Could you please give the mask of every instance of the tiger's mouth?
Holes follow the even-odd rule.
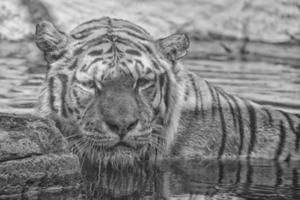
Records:
[[[129,149],[135,149],[135,147],[133,145],[123,141],[119,141],[119,142],[112,146],[111,148],[113,149],[114,148]]]
[[[135,166],[136,164],[140,164],[147,160],[150,160],[157,156],[158,153],[163,153],[163,144],[164,144],[162,136],[158,136],[158,132],[153,131],[146,134],[133,136],[125,138],[112,137],[107,134],[101,134],[93,132],[86,132],[78,131],[77,134],[71,135],[67,138],[69,142],[70,149],[80,157],[81,161],[88,159],[92,163],[98,165],[108,166],[112,166],[117,168],[127,166]]]
[[[107,137],[103,137],[92,135],[85,135],[85,139],[95,146],[107,151],[119,150],[134,151],[138,150],[146,145],[150,141],[145,141],[145,138],[142,136],[140,137],[144,139],[143,142],[138,141],[134,139],[129,140],[125,140],[115,139]]]

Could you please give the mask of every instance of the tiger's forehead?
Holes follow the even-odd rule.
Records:
[[[134,37],[140,37],[144,39],[151,40],[152,40],[152,38],[148,32],[146,30],[139,26],[128,21],[120,19],[116,19],[107,17],[103,17],[101,18],[88,21],[81,24],[71,31],[71,37],[76,40],[80,40],[87,39],[90,37],[95,36],[99,36],[107,34],[109,34],[126,33]]]
[[[114,76],[120,72],[124,72],[134,77],[147,76],[153,72],[158,73],[163,72],[157,57],[158,53],[156,49],[154,41],[150,35],[142,28],[125,20],[113,19],[106,17],[101,19],[91,20],[80,25],[71,32],[72,42],[73,55],[76,59],[76,75],[78,79],[93,78],[98,80],[102,80],[108,76]]]
[[[92,79],[100,81],[104,81],[105,79],[109,79],[116,78],[120,76],[127,75],[135,79],[139,78],[144,77],[151,79],[155,78],[155,74],[160,74],[164,72],[163,68],[159,68],[159,65],[154,61],[146,57],[141,56],[139,57],[132,56],[131,54],[120,54],[115,55],[111,55],[107,54],[107,55],[96,56],[96,57],[85,55],[82,60],[78,62],[75,72],[76,79],[84,81],[84,80],[88,80]],[[117,58],[111,58],[115,56]]]
[[[151,36],[145,30],[138,26],[130,22],[123,20],[105,17],[103,18],[89,21],[82,24],[75,28],[70,34],[71,38],[69,42],[70,44],[70,50],[71,48],[75,57],[93,48],[97,48],[99,49],[104,48],[107,46],[112,46],[116,44],[133,48],[137,49],[138,51],[150,54],[154,54],[155,50],[155,42]],[[107,49],[109,53],[114,50],[119,50],[115,48],[113,49]],[[98,51],[98,53],[106,53],[103,51]]]

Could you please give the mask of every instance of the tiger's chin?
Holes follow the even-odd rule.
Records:
[[[104,142],[100,140],[98,142],[93,136],[93,140],[89,139],[91,137],[80,138],[76,143],[80,145],[75,145],[75,148],[71,149],[80,157],[81,162],[89,161],[88,162],[97,167],[106,168],[114,168],[116,169],[133,168],[138,166],[148,161],[150,149],[148,144],[141,144],[130,141],[109,140]]]
[[[96,167],[111,167],[119,169],[126,168],[130,168],[145,164],[155,161],[159,151],[157,151],[153,144],[149,141],[144,140],[139,142],[132,140],[121,141],[116,139],[100,137],[99,134],[89,133],[84,133],[80,127],[73,121],[68,120],[64,120],[60,118],[56,118],[52,117],[55,121],[57,126],[68,141],[70,149],[75,154],[79,157],[81,162],[87,161]]]
[[[80,154],[81,161],[83,162],[87,160],[93,165],[96,166],[103,168],[126,169],[131,168],[135,168],[148,162],[149,160],[149,155],[150,151],[148,146],[133,147],[128,145],[118,144],[108,148],[95,148],[90,150],[86,150],[83,154]]]

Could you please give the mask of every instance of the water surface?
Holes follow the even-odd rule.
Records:
[[[251,200],[255,199],[264,200],[296,200],[300,199],[300,163],[280,163],[269,161],[225,161],[177,160],[173,160],[156,167],[150,166],[140,166],[133,169],[125,169],[119,171],[108,169],[99,171],[97,167],[83,165],[83,177],[85,177],[81,188],[76,190],[62,191],[59,193],[53,194],[45,192],[39,195],[32,195],[28,199],[38,199],[42,200],[57,199],[66,199],[89,200],[93,199],[110,200],[191,200]]]

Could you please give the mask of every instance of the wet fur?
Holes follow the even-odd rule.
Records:
[[[194,157],[224,159],[237,159],[262,158],[280,160],[300,159],[299,154],[300,133],[299,118],[295,115],[270,109],[236,96],[231,95],[205,81],[200,79],[180,64],[179,59],[185,55],[189,44],[185,35],[172,35],[166,38],[155,41],[141,28],[123,20],[103,18],[84,23],[71,32],[72,39],[65,40],[66,35],[58,31],[51,25],[43,24],[48,28],[44,30],[49,34],[53,33],[52,40],[59,36],[56,42],[57,48],[51,47],[54,42],[47,42],[42,33],[37,34],[36,41],[44,52],[50,68],[41,92],[38,105],[38,114],[42,116],[49,116],[55,120],[66,138],[70,141],[70,146],[83,160],[87,158],[102,166],[111,165],[117,168],[127,165],[134,165],[145,160],[155,161],[161,159],[171,157],[180,157],[187,158]],[[111,152],[94,146],[90,143],[80,139],[75,141],[76,136],[82,137],[75,116],[71,116],[65,105],[69,106],[76,110],[75,101],[65,94],[71,90],[70,86],[77,75],[82,79],[92,74],[99,82],[118,77],[118,72],[129,73],[136,79],[144,76],[147,70],[154,71],[158,77],[162,77],[164,85],[160,85],[156,90],[162,92],[158,97],[163,97],[156,105],[157,115],[155,121],[160,128],[154,133],[163,139],[161,143],[149,143],[138,152],[133,154],[126,152]],[[110,41],[109,46],[106,40],[87,50],[85,44],[80,38],[88,38],[85,42],[95,45],[98,32],[93,32],[89,35],[84,32],[96,27],[88,27],[94,23],[98,25],[104,23],[106,27],[113,23],[123,24],[126,31],[130,25],[133,32],[142,34],[137,38],[132,39],[132,35],[127,36],[134,42],[141,41],[147,41],[147,49],[145,53],[140,50],[117,49],[114,38],[109,34],[100,36]],[[115,64],[122,61],[118,56],[127,54],[123,52],[128,52],[140,58],[139,68],[127,60],[126,67]],[[112,58],[107,59],[102,53],[97,59],[82,55],[86,53],[93,55],[98,52],[111,51],[110,47],[116,51],[123,51],[122,55],[114,53]],[[83,73],[76,73],[86,68],[87,64],[94,63],[98,58],[100,67],[90,68],[94,70]],[[109,62],[113,67],[102,71],[98,68],[106,67]],[[90,115],[96,109],[85,109]],[[150,65],[149,56],[151,61],[158,66]],[[79,39],[78,45],[71,46]],[[98,34],[102,34],[101,29]]]

